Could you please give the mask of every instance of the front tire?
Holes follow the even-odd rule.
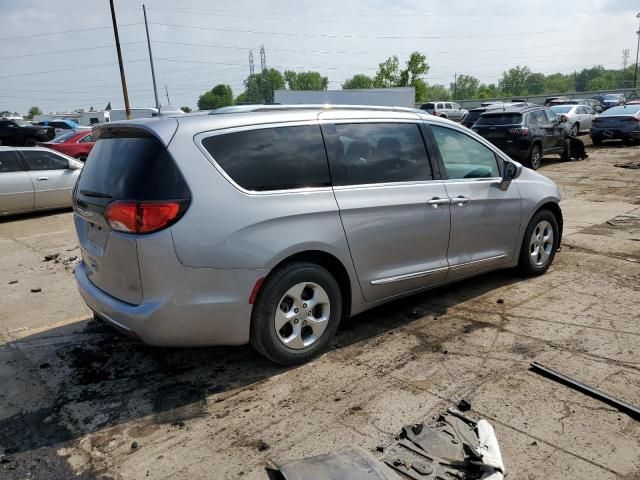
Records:
[[[272,361],[282,365],[293,365],[307,362],[322,352],[335,333],[342,317],[342,294],[338,283],[331,273],[319,265],[307,262],[293,262],[273,272],[262,287],[254,305],[251,325],[250,342],[257,351]]]
[[[592,144],[596,146],[598,146],[602,144],[602,139],[596,137],[592,137]]]
[[[37,142],[38,141],[34,138],[32,137],[25,139],[24,145],[28,147],[32,147],[36,146]]]
[[[552,212],[545,209],[536,213],[531,220],[525,232],[521,248],[519,262],[518,266],[521,273],[525,276],[538,276],[544,274],[553,262],[559,243],[559,230],[557,220]]]
[[[541,148],[538,144],[534,144],[531,149],[527,162],[527,166],[533,170],[537,170],[541,165],[542,153]]]
[[[578,123],[574,123],[571,128],[570,131],[570,135],[576,137],[578,136],[579,132],[579,125]]]
[[[87,158],[87,155],[79,155],[75,158],[79,161],[84,162],[82,163],[86,162]]]

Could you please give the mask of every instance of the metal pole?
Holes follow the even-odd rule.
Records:
[[[633,87],[635,93],[637,76],[638,66],[638,52],[640,49],[640,23],[639,25],[639,30],[636,32],[638,36],[637,47],[636,56],[636,60],[634,72],[634,82]],[[640,19],[640,13],[639,13],[635,16]]]
[[[168,105],[172,105],[171,104],[169,97],[167,86],[165,84],[165,91],[167,99],[167,101]]]
[[[154,94],[156,107],[159,111],[160,106],[155,76],[154,66],[151,47],[147,20],[146,9],[143,3],[143,10],[145,26],[149,54],[151,70],[153,84]]]
[[[117,26],[114,4],[113,0],[110,0],[110,4],[115,40],[119,65],[122,86],[125,106],[126,115],[128,120],[132,119],[131,118],[131,113],[130,109],[127,89],[122,57]]]

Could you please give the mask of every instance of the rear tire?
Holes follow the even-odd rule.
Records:
[[[531,220],[525,232],[521,248],[518,267],[522,275],[529,277],[542,275],[548,270],[554,259],[558,247],[559,237],[559,230],[556,218],[551,211],[544,209],[536,213]]]
[[[542,157],[542,153],[541,148],[538,144],[534,144],[531,148],[527,161],[527,165],[530,169],[537,170],[540,166]]]
[[[592,144],[598,146],[602,144],[602,139],[598,138],[593,138],[592,136],[591,141],[592,139]]]
[[[448,118],[446,114],[440,114],[439,116],[440,118],[444,118],[446,119]]]
[[[32,137],[25,139],[24,145],[28,147],[32,147],[36,146],[37,142],[38,141],[34,138]]]
[[[83,163],[86,162],[87,158],[87,156],[85,155],[80,155],[76,157],[77,160],[83,162]]]
[[[273,272],[262,287],[254,305],[251,324],[250,341],[253,347],[264,356],[274,362],[283,365],[293,365],[307,362],[323,351],[335,333],[342,317],[342,293],[337,281],[330,272],[317,264],[306,262],[292,262]]]

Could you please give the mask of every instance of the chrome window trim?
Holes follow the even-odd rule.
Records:
[[[194,141],[196,145],[214,167],[231,185],[244,194],[254,196],[261,196],[291,194],[306,194],[320,192],[332,192],[332,186],[316,187],[309,187],[259,191],[246,189],[233,180],[222,167],[218,163],[203,145],[203,140],[210,137],[238,132],[271,128],[302,126],[317,126],[321,128],[316,118],[312,120],[303,120],[287,122],[263,123],[239,126],[228,128],[205,131],[194,135]],[[327,169],[329,168],[327,162]]]

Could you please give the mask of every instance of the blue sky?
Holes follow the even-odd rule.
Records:
[[[282,70],[317,70],[330,78],[330,88],[339,88],[344,79],[356,73],[374,74],[377,64],[396,53],[403,62],[413,50],[424,52],[431,67],[425,81],[449,85],[455,73],[473,74],[485,83],[496,83],[504,69],[520,64],[544,73],[569,72],[598,64],[619,69],[624,48],[630,48],[630,63],[635,62],[639,2],[622,0],[541,0],[537,1],[499,0],[430,0],[271,1],[237,0],[233,2],[150,0],[146,3],[161,103],[167,103],[163,88],[167,85],[172,105],[195,107],[199,94],[219,83],[229,83],[237,96],[243,90],[242,83],[248,73],[248,52],[252,49],[257,69],[260,65],[260,46],[265,45],[267,65]],[[114,108],[123,106],[108,0],[57,0],[53,2],[31,0],[0,0],[1,49],[0,54],[0,109],[25,113],[31,105],[39,105],[45,112],[105,107],[109,101]],[[135,107],[154,106],[154,102],[140,0],[115,0],[131,105]]]

